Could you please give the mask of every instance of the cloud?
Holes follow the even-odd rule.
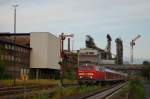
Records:
[[[104,49],[106,45],[105,35],[108,33],[112,34],[113,40],[117,37],[121,36],[124,41],[124,47],[125,56],[129,56],[130,47],[129,44],[130,40],[135,37],[138,33],[142,33],[142,38],[140,45],[136,45],[137,49],[141,49],[136,51],[136,57],[149,57],[148,49],[150,51],[150,46],[142,46],[149,41],[149,34],[150,30],[148,26],[150,25],[150,12],[149,14],[150,6],[150,0],[0,0],[0,10],[1,14],[0,19],[0,31],[8,31],[13,32],[13,9],[11,5],[16,3],[20,5],[17,9],[17,31],[20,32],[44,31],[48,31],[57,35],[62,32],[71,33],[75,33],[76,37],[75,38],[75,44],[76,48],[84,47],[84,39],[86,34],[91,34],[95,40],[96,44]],[[113,41],[113,52],[115,52],[115,44]],[[141,54],[143,52],[146,54]]]

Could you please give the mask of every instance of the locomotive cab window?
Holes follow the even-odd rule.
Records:
[[[99,71],[99,66],[96,66],[96,71]]]
[[[104,66],[100,66],[100,71],[104,71],[105,69],[105,67]]]
[[[95,65],[88,63],[84,63],[86,64],[82,64],[79,66],[93,66]]]
[[[84,67],[86,66],[82,67],[84,66],[80,66],[79,69],[80,70],[94,70],[94,67],[90,66]]]

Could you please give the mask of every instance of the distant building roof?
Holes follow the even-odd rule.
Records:
[[[31,49],[30,46],[23,45],[21,44],[15,43],[12,41],[8,39],[0,39],[0,42],[10,44],[18,46],[25,48]]]
[[[79,50],[95,50],[104,52],[106,51],[100,48],[94,48],[96,49],[92,48],[82,48]]]
[[[18,36],[29,36],[31,34],[29,33],[16,33],[4,32],[0,32],[0,36],[15,36],[13,35]]]

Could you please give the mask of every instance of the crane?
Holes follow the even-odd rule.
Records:
[[[135,45],[135,41],[141,37],[141,35],[138,35],[130,42],[131,50],[130,56],[131,54],[130,59],[130,60],[133,65],[133,48]]]

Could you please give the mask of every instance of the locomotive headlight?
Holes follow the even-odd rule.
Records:
[[[92,79],[92,76],[89,77]]]
[[[92,73],[87,73],[87,75],[95,75]]]
[[[82,76],[79,77],[82,78]]]
[[[79,75],[84,75],[84,73],[79,73]]]

